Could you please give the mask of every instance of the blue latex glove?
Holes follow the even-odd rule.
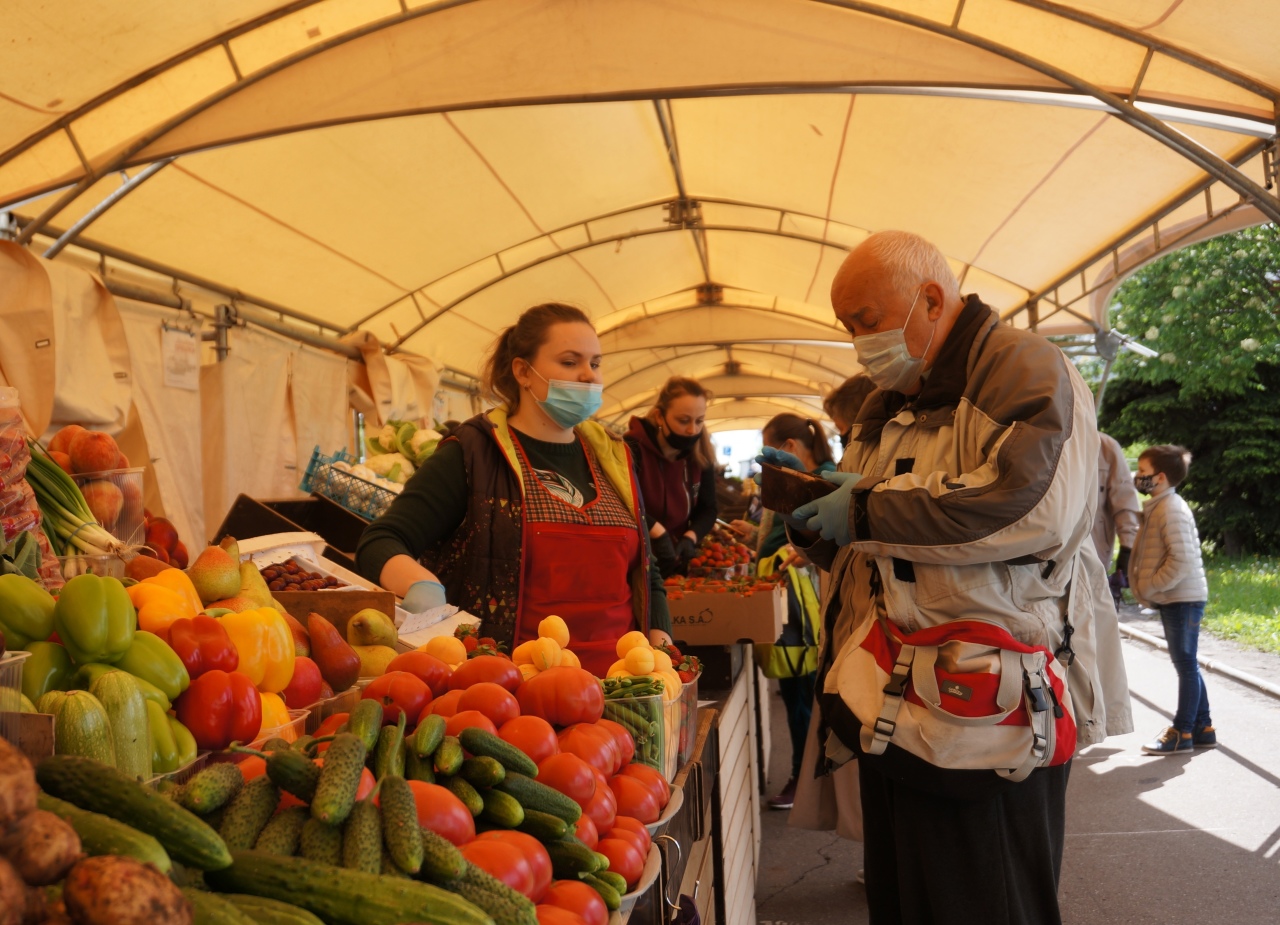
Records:
[[[837,490],[817,500],[802,505],[793,512],[792,519],[806,521],[806,529],[820,533],[823,539],[833,541],[841,546],[849,544],[851,540],[849,533],[849,511],[850,499],[854,486],[862,477],[859,473],[837,472],[823,472],[822,477],[839,486]]]
[[[806,471],[802,462],[794,455],[778,449],[769,447],[763,447],[760,455],[754,458],[756,463],[768,463],[779,467],[791,469],[802,472]],[[755,473],[753,479],[757,485],[761,484],[761,473]]]
[[[420,613],[447,604],[445,587],[441,583],[431,580],[421,580],[412,584],[404,596],[401,607],[408,613]]]

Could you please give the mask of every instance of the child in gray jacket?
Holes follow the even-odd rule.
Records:
[[[1173,723],[1152,742],[1143,746],[1143,751],[1153,755],[1188,754],[1197,748],[1211,748],[1217,745],[1205,684],[1197,663],[1198,634],[1207,599],[1207,583],[1201,555],[1198,533],[1192,512],[1176,490],[1187,475],[1191,454],[1181,446],[1163,445],[1149,448],[1140,455],[1134,483],[1138,491],[1151,496],[1143,505],[1141,524],[1133,546],[1128,575],[1131,589],[1141,604],[1159,609],[1164,627],[1168,650],[1178,676],[1178,703]]]

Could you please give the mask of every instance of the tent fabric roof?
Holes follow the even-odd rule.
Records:
[[[964,282],[1017,324],[1050,333],[1084,334],[1104,325],[1105,294],[1127,268],[1206,230],[1280,214],[1266,193],[1261,147],[1274,133],[1280,85],[1280,6],[1268,0],[901,0],[880,4],[846,0],[261,0],[0,2],[7,67],[0,75],[0,206],[21,215],[38,246],[85,217],[149,163],[157,169],[86,227],[79,243],[113,247],[317,317],[335,332],[365,327],[383,341],[474,373],[490,340],[526,306],[551,299],[580,303],[596,321],[607,353],[605,420],[626,420],[674,372],[714,380],[716,427],[755,426],[779,409],[817,409],[816,398],[857,368],[847,335],[833,322],[826,292],[845,251],[876,229],[907,227],[938,243]]]

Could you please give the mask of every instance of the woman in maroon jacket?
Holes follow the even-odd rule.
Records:
[[[649,526],[651,545],[663,577],[686,572],[689,560],[696,555],[698,543],[713,527],[718,513],[714,477],[714,449],[704,423],[710,394],[694,379],[673,376],[665,383],[653,408],[643,417],[632,417],[626,440],[631,447]]]

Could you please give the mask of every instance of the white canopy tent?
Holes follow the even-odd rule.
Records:
[[[200,3],[0,0],[0,211],[10,211],[16,240],[61,259],[106,254],[105,271],[137,266],[225,298],[297,333],[333,337],[365,329],[389,347],[429,356],[461,381],[478,373],[487,344],[528,305],[552,299],[581,304],[595,320],[607,353],[604,421],[623,423],[674,373],[707,379],[716,391],[712,429],[756,427],[778,410],[818,410],[819,397],[857,368],[847,334],[833,322],[826,293],[844,252],[874,230],[907,227],[938,243],[964,282],[1017,325],[1086,338],[1106,327],[1105,299],[1123,273],[1169,248],[1234,227],[1280,218],[1280,205],[1269,189],[1280,82],[1280,5],[1268,0],[898,0],[881,4],[839,0],[215,0]]]

